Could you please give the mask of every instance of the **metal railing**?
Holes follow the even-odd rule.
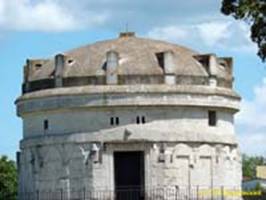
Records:
[[[62,189],[57,190],[53,191],[35,191],[19,193],[18,196],[18,200],[238,200],[242,198],[246,200],[266,200],[266,193],[255,191],[245,192],[243,198],[240,190],[221,187],[213,189],[209,188],[196,187],[192,188],[181,188],[177,186],[173,187],[168,187],[144,188],[121,188],[114,190],[103,190],[99,189],[91,190],[85,189],[67,191]],[[6,198],[3,200],[12,200],[7,198]]]

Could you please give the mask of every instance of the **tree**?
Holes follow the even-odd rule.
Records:
[[[264,157],[260,156],[248,156],[244,154],[242,157],[242,164],[243,176],[245,177],[252,178],[256,178],[256,166],[259,165],[266,165]]]
[[[16,198],[17,188],[17,174],[16,165],[14,161],[10,160],[5,156],[0,156],[0,199],[13,200],[17,199]]]
[[[250,24],[251,36],[252,41],[256,43],[257,43],[258,49],[258,55],[262,60],[264,63],[266,60],[266,1],[264,0],[223,0],[221,10],[222,13],[226,15],[230,15],[234,17],[235,19],[239,20],[244,20],[248,23]]]

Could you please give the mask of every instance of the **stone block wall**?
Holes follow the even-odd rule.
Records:
[[[80,144],[76,143],[37,146],[33,146],[23,149],[21,154],[20,173],[20,192],[33,191],[51,191],[63,189],[65,191],[79,191],[85,188],[87,190],[114,190],[114,164],[113,153],[117,151],[144,151],[145,158],[144,162],[145,170],[145,189],[148,190],[151,188],[162,187],[194,188],[199,187],[205,189],[224,187],[227,188],[240,188],[241,178],[241,158],[237,147],[233,145],[190,143],[156,143],[146,142],[134,143],[113,143],[97,144],[99,148],[99,157],[95,158],[94,155],[90,155],[93,143],[84,143]],[[161,148],[164,148],[162,153]]]
[[[100,130],[106,130],[118,127],[125,127],[132,124],[137,124],[137,117],[141,118],[145,117],[145,125],[140,122],[139,126],[145,126],[145,128],[179,132],[193,132],[195,129],[206,134],[211,133],[223,135],[234,135],[234,131],[233,116],[231,112],[223,109],[217,109],[217,126],[211,128],[208,124],[208,110],[214,110],[211,108],[181,107],[172,108],[168,107],[161,108],[155,107],[132,107],[130,108],[122,108],[88,109],[81,110],[75,109],[62,111],[42,112],[34,113],[24,116],[23,123],[23,128],[24,138],[29,138],[38,136],[67,134],[96,132]],[[110,125],[111,117],[115,118],[119,118],[119,124]],[[49,126],[47,130],[44,129],[44,121],[48,119]]]

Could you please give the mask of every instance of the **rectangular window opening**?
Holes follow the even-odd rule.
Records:
[[[116,125],[119,125],[119,117],[116,117]]]
[[[44,130],[48,130],[49,126],[49,121],[48,120],[44,120],[43,125]]]
[[[217,124],[217,120],[216,111],[208,111],[208,116],[209,126],[216,126]]]
[[[136,118],[136,123],[139,124],[140,122],[140,117],[138,115]]]
[[[112,116],[110,119],[110,125],[114,125],[114,118]]]
[[[146,123],[145,116],[142,116],[142,123],[145,124]]]
[[[160,53],[156,53],[156,57],[159,65],[164,71],[164,53],[162,52],[158,52]]]

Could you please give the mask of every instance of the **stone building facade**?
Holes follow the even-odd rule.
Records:
[[[18,154],[19,176],[19,190],[21,194],[27,192],[65,190],[69,199],[73,195],[71,191],[77,191],[84,188],[89,191],[96,190],[113,191],[124,187],[135,186],[147,191],[151,188],[162,187],[189,188],[197,187],[204,188],[214,188],[221,187],[239,189],[241,185],[241,159],[234,129],[234,115],[239,109],[240,98],[233,88],[232,58],[218,57],[214,54],[200,54],[187,48],[161,41],[140,38],[129,32],[123,33],[116,39],[98,42],[60,54],[50,59],[27,60],[24,70],[24,78],[21,96],[16,100],[17,114],[23,121],[23,138],[20,143],[20,150]]]

